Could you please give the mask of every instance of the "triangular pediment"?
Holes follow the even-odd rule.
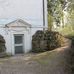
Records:
[[[13,21],[5,25],[5,27],[31,27],[31,25],[23,20],[19,19],[14,21]]]

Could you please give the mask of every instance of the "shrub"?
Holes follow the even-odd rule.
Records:
[[[0,53],[4,52],[5,50],[5,42],[4,38],[0,35]]]
[[[60,34],[57,32],[47,31],[43,32],[44,31],[38,31],[33,35],[32,40],[32,51],[35,52],[42,52],[52,50],[59,47],[64,46],[65,42],[65,38]]]

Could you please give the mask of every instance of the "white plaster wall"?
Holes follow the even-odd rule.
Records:
[[[5,35],[5,29],[4,28],[0,28],[0,35],[6,36]]]
[[[31,26],[43,26],[43,0],[0,0],[0,20],[2,20],[1,23],[5,23],[6,21],[6,24],[8,20],[8,22],[13,20],[14,19],[18,19],[19,18],[24,20],[31,24],[33,25]],[[45,21],[47,27],[47,0],[45,0],[45,19],[46,23]]]
[[[24,36],[24,40],[25,44],[24,42],[25,47],[23,48],[27,49],[24,51],[27,52],[32,48],[32,40],[31,42],[32,38],[32,34],[33,36],[34,34],[37,30],[43,30],[43,3],[42,5],[43,1],[44,0],[0,0],[0,23],[6,24],[5,23],[15,20],[13,19],[19,19],[17,18],[22,19],[25,21],[26,21],[31,24],[32,28],[28,31],[25,29],[26,30],[19,32],[21,31],[14,31],[11,29],[8,30],[4,28],[0,28],[0,35],[1,33],[4,37],[6,41],[6,45],[7,51],[5,52],[15,54],[14,51],[14,39],[13,34],[24,34],[25,38]],[[48,27],[47,22],[47,1],[45,0],[45,24],[46,22],[45,27],[47,28]],[[23,30],[23,27],[22,29],[18,28],[20,29],[15,29],[18,30]],[[15,22],[14,24],[16,24]]]
[[[14,43],[14,34],[23,34],[24,36],[23,43],[24,41],[24,53],[26,53],[30,51],[31,49],[31,41],[30,37],[31,39],[30,34],[31,34],[29,30],[30,29],[22,28],[17,28],[13,29],[15,28],[10,28],[10,35],[9,33],[11,40],[11,44],[8,45],[12,45],[11,48],[12,48],[11,51],[13,55],[15,54]],[[8,49],[8,51],[9,51],[9,50]]]
[[[35,27],[31,28],[31,36],[32,36],[39,30],[43,30],[43,28],[42,27],[36,28],[38,27]]]
[[[31,40],[32,38],[30,29],[29,31],[26,31],[25,36],[25,48],[26,50],[25,51],[26,53],[30,51],[32,48],[32,42]]]
[[[4,38],[6,43],[5,44],[6,48],[6,52],[9,53],[11,53],[11,45],[12,47],[11,43],[11,39],[10,35],[6,30],[5,28],[0,28],[0,33]]]
[[[32,38],[30,28],[27,29],[27,30],[23,28],[19,29],[21,28],[16,28],[16,32],[15,29],[11,29],[10,27],[10,29],[0,28],[0,33],[4,38],[6,42],[5,47],[6,45],[6,52],[11,54],[14,55],[15,54],[14,43],[14,34],[24,34],[24,40],[23,38],[24,46],[24,53],[26,53],[30,51],[32,46],[31,43],[31,36]],[[20,30],[22,31],[19,31]]]

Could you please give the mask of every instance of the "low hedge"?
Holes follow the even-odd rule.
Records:
[[[65,45],[65,40],[66,38],[62,36],[62,35],[57,32],[51,31],[46,31],[44,32],[40,30],[38,31],[33,35],[32,40],[32,51],[35,52],[40,52],[49,51],[54,49]]]
[[[5,52],[5,42],[4,38],[0,35],[0,53]]]

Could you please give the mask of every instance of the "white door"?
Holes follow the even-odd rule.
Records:
[[[15,54],[19,54],[24,53],[23,49],[24,45],[23,47],[24,43],[23,45],[23,39],[24,35],[22,34],[15,34],[14,37],[14,42]]]

